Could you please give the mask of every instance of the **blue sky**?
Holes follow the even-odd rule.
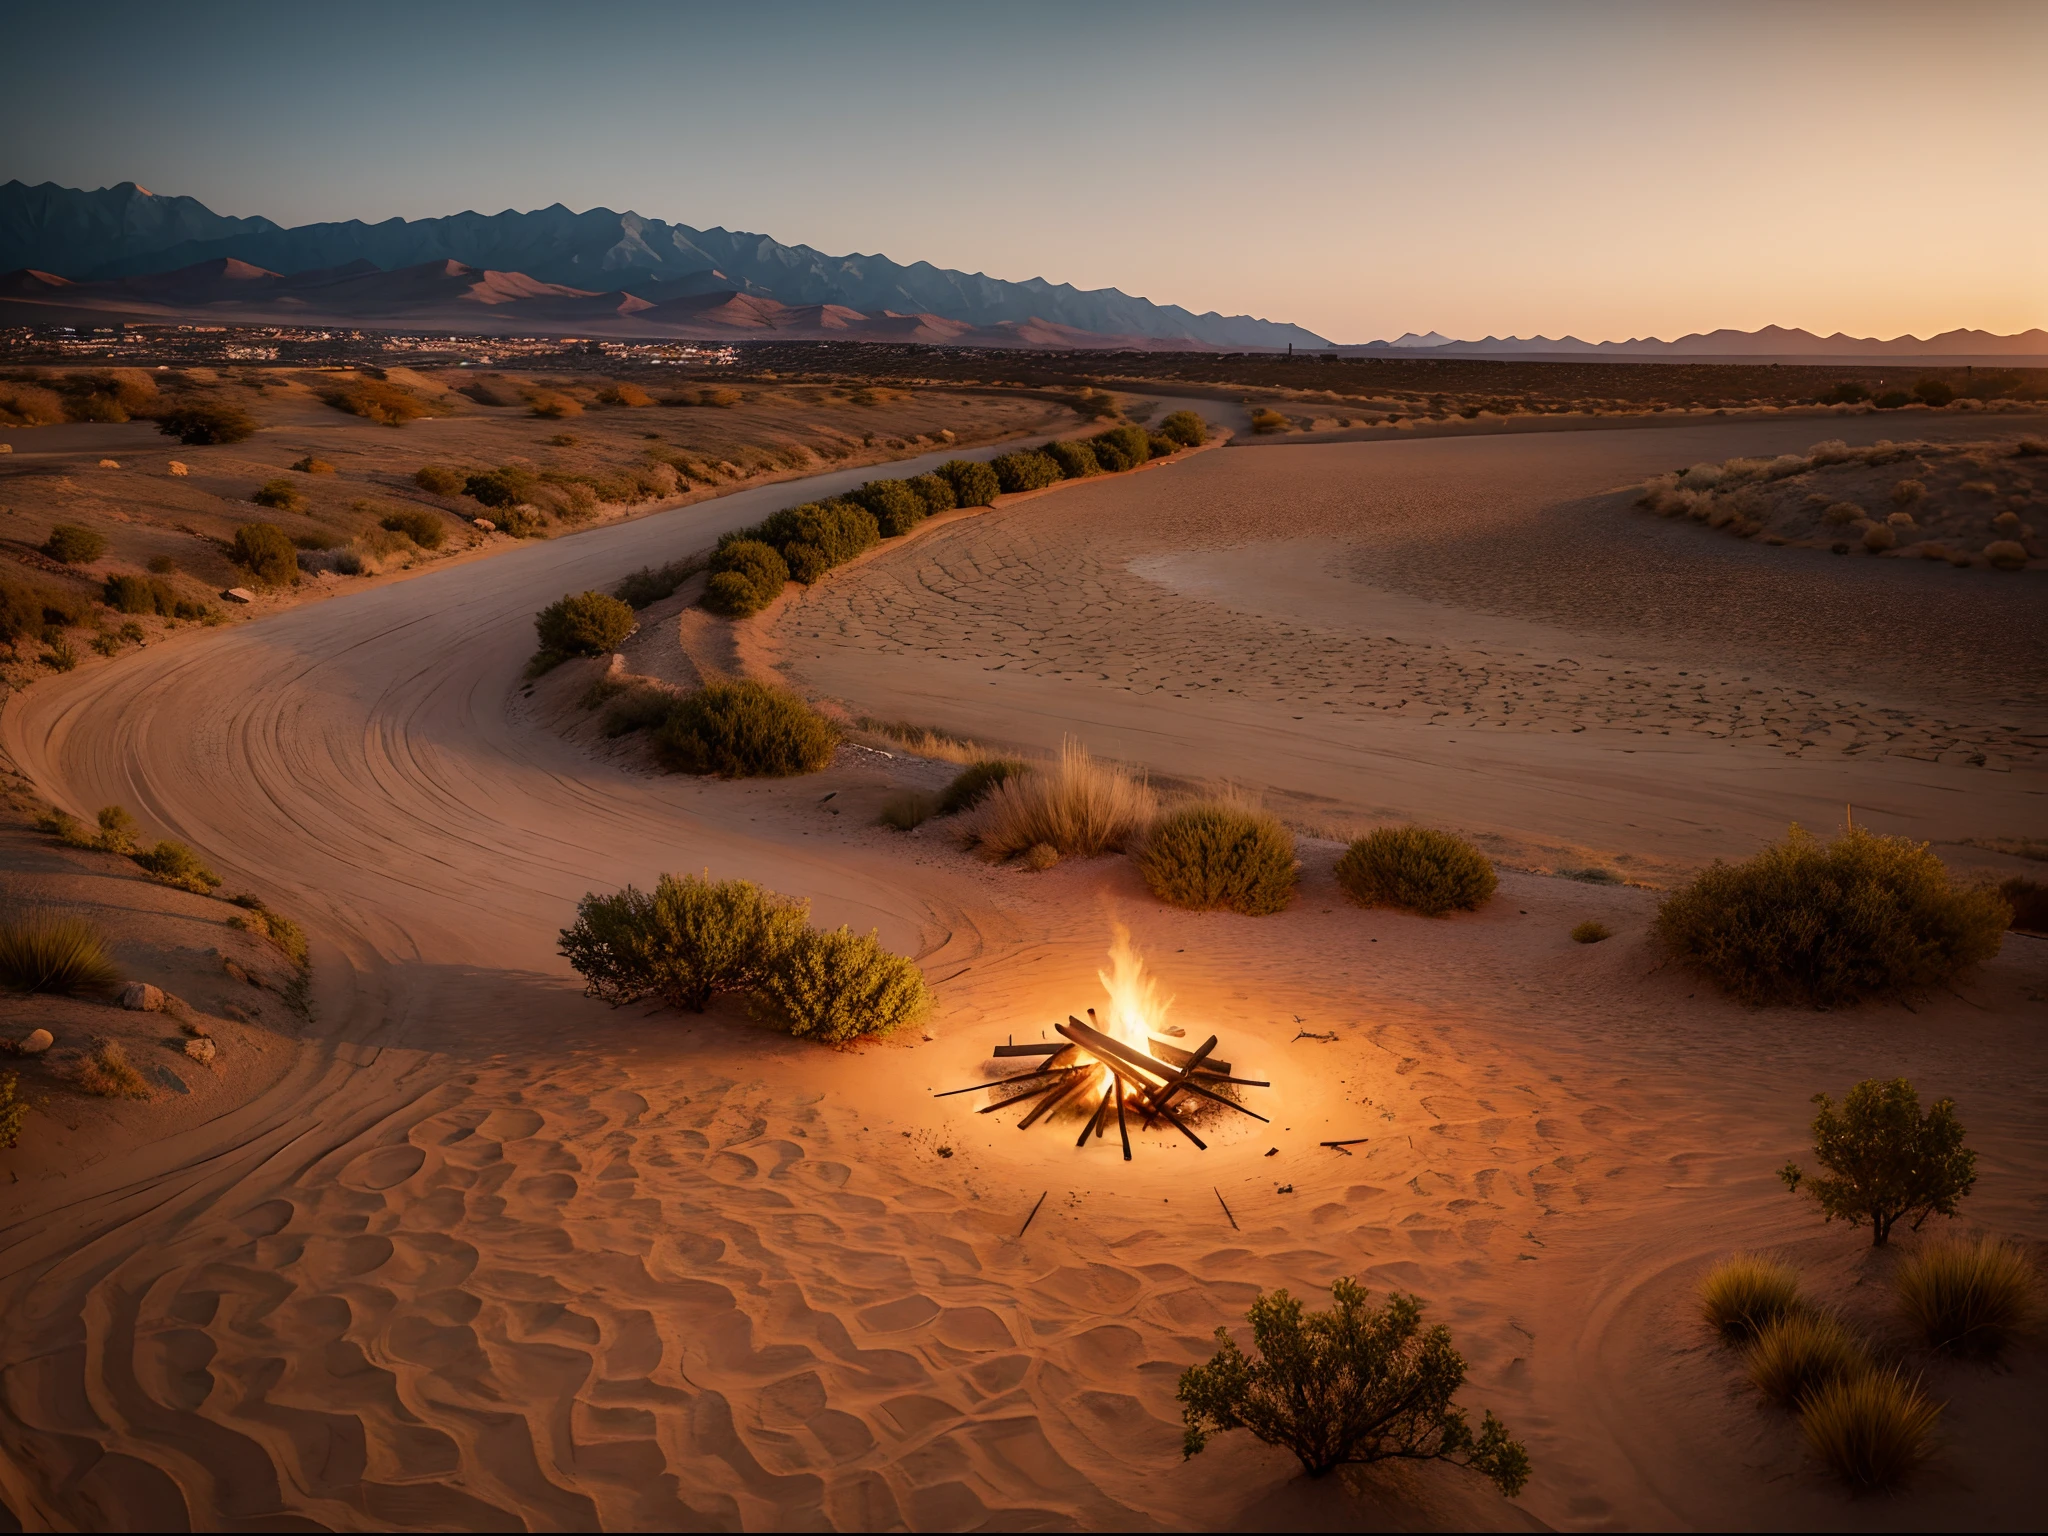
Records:
[[[1435,327],[1452,335],[1574,333],[1591,339],[1776,323],[1863,334],[2048,325],[2048,198],[2041,193],[2048,3],[1807,4],[682,6],[6,6],[10,88],[0,100],[0,176],[92,187],[126,179],[283,222],[595,205],[1017,278],[1036,276],[1298,322],[1347,342]]]

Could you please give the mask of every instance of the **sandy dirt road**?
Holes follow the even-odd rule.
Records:
[[[0,724],[14,761],[74,810],[117,800],[304,919],[315,936],[317,1032],[282,1085],[236,1113],[28,1194],[0,1224],[0,1494],[25,1527],[798,1528],[1473,1526],[1915,1526],[2030,1523],[2021,1472],[2042,1454],[2037,1346],[2008,1373],[1943,1374],[1952,1443],[1938,1481],[1881,1509],[1849,1503],[1802,1465],[1786,1425],[1755,1408],[1688,1316],[1687,1287],[1704,1258],[1735,1245],[1779,1244],[1881,1327],[1881,1265],[1785,1197],[1768,1171],[1797,1149],[1807,1094],[1882,1070],[1957,1097],[1986,1160],[1972,1219],[2039,1241],[2048,1168],[2038,1024],[2048,962],[2017,942],[1958,998],[1834,1016],[1736,1010],[1655,966],[1642,941],[1645,893],[1511,874],[1486,914],[1445,924],[1345,908],[1315,846],[1297,909],[1275,920],[1193,916],[1151,904],[1121,861],[1083,862],[1037,877],[973,866],[942,840],[834,822],[818,798],[858,769],[778,787],[654,780],[592,762],[511,709],[536,607],[679,552],[790,498],[775,488],[555,542],[171,645],[16,699]],[[1287,1458],[1234,1437],[1181,1466],[1173,1379],[1262,1286],[1313,1293],[1344,1272],[1424,1294],[1473,1363],[1468,1401],[1497,1409],[1531,1445],[1539,1476],[1515,1507],[1451,1473],[1298,1483]],[[578,997],[551,944],[582,891],[699,867],[759,879],[921,955],[943,1001],[931,1032],[844,1056],[774,1039],[727,1012],[696,1020],[611,1012]],[[990,1041],[1089,1002],[1111,918],[1129,921],[1192,1033],[1213,1025],[1272,1089],[1269,1124],[1220,1127],[1207,1155],[1154,1140],[1131,1165],[1058,1136],[1022,1136],[930,1091],[975,1080]],[[1562,936],[1589,915],[1622,935],[1589,949]],[[1349,1156],[1315,1144],[1344,1134],[1374,1138]]]

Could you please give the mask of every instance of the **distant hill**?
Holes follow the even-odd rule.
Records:
[[[1200,347],[1200,343],[1088,331],[1040,319],[979,325],[929,313],[867,312],[837,304],[792,306],[762,294],[735,291],[714,271],[700,288],[688,280],[647,288],[652,298],[621,290],[593,291],[445,259],[387,271],[368,261],[284,275],[234,258],[216,258],[177,270],[82,282],[27,267],[0,276],[0,325],[194,321],[446,330],[497,335],[570,332],[580,335],[726,341],[771,337],[780,340],[871,340],[1011,348],[1180,350]]]
[[[2006,337],[1979,330],[1958,329],[1923,340],[1909,335],[1886,340],[1850,337],[1840,332],[1824,338],[1802,329],[1771,326],[1750,332],[1726,329],[1688,335],[1671,342],[1647,337],[1621,342],[1588,343],[1575,337],[1487,338],[1477,341],[1451,340],[1434,332],[1339,349],[1344,355],[1582,359],[1639,359],[1798,360],[1808,362],[1879,360],[1892,357],[1923,361],[2048,360],[2048,331],[2034,329]]]
[[[287,229],[265,218],[223,218],[192,198],[160,196],[129,182],[92,192],[13,180],[0,186],[0,270],[32,269],[78,282],[126,278],[191,269],[230,259],[276,274],[330,271],[364,261],[388,272],[448,262],[589,293],[627,292],[654,306],[713,288],[768,299],[793,309],[843,308],[863,314],[931,315],[974,328],[1031,326],[1223,349],[1326,348],[1330,343],[1301,327],[1245,316],[1200,315],[1109,289],[1083,290],[1037,278],[1014,282],[873,255],[834,256],[756,234],[690,227],[601,208],[577,214],[559,204],[533,212],[465,213],[437,219],[326,223]]]

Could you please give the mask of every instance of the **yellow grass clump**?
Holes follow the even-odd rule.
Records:
[[[1574,942],[1581,944],[1591,944],[1601,942],[1612,936],[1612,931],[1603,924],[1594,920],[1587,920],[1576,925],[1570,932],[1570,936]]]
[[[1974,1241],[1954,1239],[1932,1241],[1903,1261],[1893,1279],[1901,1314],[1931,1345],[1950,1353],[1986,1357],[1998,1354],[2035,1311],[2038,1276],[2024,1252],[2010,1244],[1982,1237]]]
[[[997,863],[1045,844],[1062,856],[1083,856],[1121,850],[1147,833],[1157,813],[1156,798],[1147,783],[1093,757],[1078,742],[1068,737],[1057,760],[994,785],[963,830],[964,840]]]
[[[74,1081],[80,1090],[96,1097],[146,1099],[150,1094],[141,1075],[128,1060],[121,1045],[111,1042],[99,1046],[78,1065]]]
[[[108,988],[118,977],[101,932],[84,917],[31,909],[0,920],[0,984],[25,992],[74,993]]]
[[[1757,1254],[1739,1253],[1719,1262],[1702,1277],[1697,1291],[1704,1318],[1718,1331],[1728,1337],[1753,1336],[1770,1323],[1799,1310],[1798,1276],[1790,1266]]]
[[[1746,1367],[1751,1381],[1769,1400],[1787,1407],[1797,1406],[1827,1384],[1862,1373],[1869,1365],[1862,1342],[1836,1317],[1823,1313],[1794,1311],[1779,1315],[1759,1328],[1746,1354]]]
[[[1841,1480],[1856,1490],[1873,1491],[1897,1486],[1932,1454],[1941,1408],[1928,1397],[1920,1383],[1895,1368],[1840,1377],[1814,1391],[1801,1410],[1801,1425],[1808,1449]]]

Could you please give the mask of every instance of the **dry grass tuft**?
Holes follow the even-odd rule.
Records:
[[[1613,936],[1612,931],[1599,921],[1588,920],[1580,923],[1571,930],[1570,936],[1573,941],[1580,944],[1595,944]]]
[[[1702,1311],[1709,1324],[1726,1337],[1737,1338],[1755,1335],[1768,1324],[1799,1310],[1798,1276],[1790,1266],[1757,1254],[1739,1253],[1719,1262],[1702,1277],[1697,1292]]]
[[[967,739],[934,729],[899,721],[893,722],[862,716],[857,723],[860,730],[890,741],[916,756],[965,765],[977,764],[993,760],[997,756],[991,750]]]
[[[1860,1340],[1837,1318],[1828,1314],[1793,1311],[1779,1316],[1758,1329],[1746,1355],[1746,1368],[1751,1381],[1771,1402],[1794,1408],[1825,1385],[1859,1374],[1868,1368],[1867,1354]]]
[[[33,909],[0,919],[0,984],[25,992],[77,993],[108,988],[119,978],[99,928],[83,917]]]
[[[1147,783],[1092,757],[1077,741],[1066,739],[1059,760],[994,785],[963,831],[964,840],[992,861],[1001,861],[1045,844],[1062,856],[1083,856],[1121,850],[1145,835],[1157,812],[1156,798]]]
[[[142,1076],[127,1059],[123,1048],[117,1043],[106,1043],[95,1049],[77,1066],[74,1081],[81,1091],[97,1097],[147,1099],[150,1095]]]
[[[1893,1279],[1899,1307],[1906,1320],[1934,1347],[1953,1354],[1987,1358],[1998,1354],[2035,1311],[2039,1277],[2023,1251],[2013,1245],[1981,1237],[1974,1241],[1955,1239],[1931,1241],[1901,1263]]]
[[[914,829],[937,813],[939,802],[938,797],[928,792],[912,790],[898,793],[890,797],[883,803],[878,816],[878,823],[904,831]]]
[[[1858,1490],[1872,1491],[1897,1486],[1931,1455],[1941,1408],[1926,1396],[1921,1384],[1895,1368],[1839,1378],[1815,1391],[1802,1408],[1801,1423],[1808,1449],[1845,1483]]]

